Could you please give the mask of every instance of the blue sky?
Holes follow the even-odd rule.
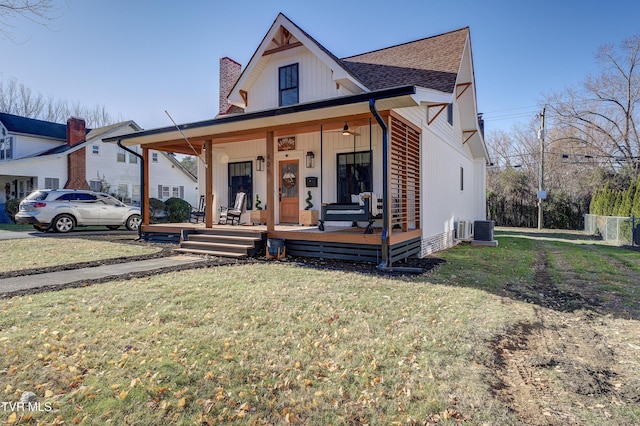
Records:
[[[597,70],[594,55],[598,47],[607,43],[617,44],[625,38],[640,32],[640,1],[620,0],[614,2],[540,1],[430,1],[367,1],[327,0],[319,2],[298,1],[138,0],[60,0],[59,17],[46,28],[25,20],[15,20],[12,34],[16,42],[0,39],[0,80],[17,79],[35,92],[87,106],[104,105],[113,116],[133,120],[146,129],[172,125],[164,111],[168,110],[178,123],[211,119],[218,111],[218,60],[227,55],[245,66],[279,12],[283,13],[337,56],[345,57],[470,26],[479,110],[486,115],[486,131],[507,130],[536,116],[541,95],[575,85]]]

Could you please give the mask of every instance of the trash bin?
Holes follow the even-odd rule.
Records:
[[[279,256],[283,254],[285,245],[285,239],[279,238],[267,238],[267,250],[270,256]]]

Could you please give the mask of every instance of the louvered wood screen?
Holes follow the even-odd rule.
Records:
[[[400,120],[392,116],[390,126],[390,194],[391,198],[390,202],[391,226],[392,230],[399,228],[403,231],[420,228],[420,133]]]

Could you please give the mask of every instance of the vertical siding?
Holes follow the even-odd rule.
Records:
[[[259,73],[259,75],[248,90],[248,101],[247,112],[278,107],[278,67],[299,63],[299,99],[301,103],[335,97],[343,94],[335,87],[332,70],[325,65],[319,58],[313,55],[305,46],[296,48],[270,55],[259,61],[259,68],[254,69],[254,73]]]
[[[474,160],[468,146],[462,144],[462,132],[456,103],[454,103],[453,125],[448,124],[445,110],[431,124],[427,126],[426,107],[415,107],[398,110],[400,114],[422,128],[422,214],[423,241],[428,241],[436,250],[445,248],[450,244],[455,224],[458,220],[475,220],[484,218],[484,200],[485,194],[484,159]],[[460,190],[460,167],[464,168],[464,190]]]
[[[340,131],[324,132],[322,160],[320,149],[320,133],[318,128],[318,132],[290,135],[296,137],[296,150],[275,153],[273,167],[276,174],[276,186],[273,199],[278,200],[277,173],[279,162],[285,160],[298,160],[300,168],[299,183],[299,205],[301,210],[305,208],[308,191],[311,191],[313,208],[319,210],[322,203],[336,202],[337,184],[337,166],[336,161],[338,153],[353,152],[354,148],[353,136],[343,136]],[[214,145],[214,163],[212,168],[215,220],[217,220],[218,208],[227,204],[228,196],[228,173],[227,166],[228,162],[252,161],[253,171],[254,194],[258,194],[264,206],[267,198],[266,187],[266,170],[259,172],[255,170],[255,160],[258,155],[266,156],[266,141],[262,139],[225,144]],[[381,132],[378,126],[373,125],[373,142],[374,192],[382,194],[382,176],[381,171],[382,157],[380,151]],[[352,129],[362,134],[356,137],[355,151],[365,151],[369,149],[369,126]],[[315,153],[315,163],[313,168],[306,168],[306,154],[309,150]],[[306,177],[318,177],[318,188],[306,188]],[[277,224],[279,215],[277,203],[274,212]],[[204,182],[205,175],[201,168],[199,181]],[[198,190],[202,195],[205,190],[203,183]],[[242,217],[242,221],[248,221],[248,217]]]

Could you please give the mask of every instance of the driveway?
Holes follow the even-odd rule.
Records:
[[[34,231],[8,231],[0,230],[0,240],[6,240],[26,238],[34,237],[41,233]]]

